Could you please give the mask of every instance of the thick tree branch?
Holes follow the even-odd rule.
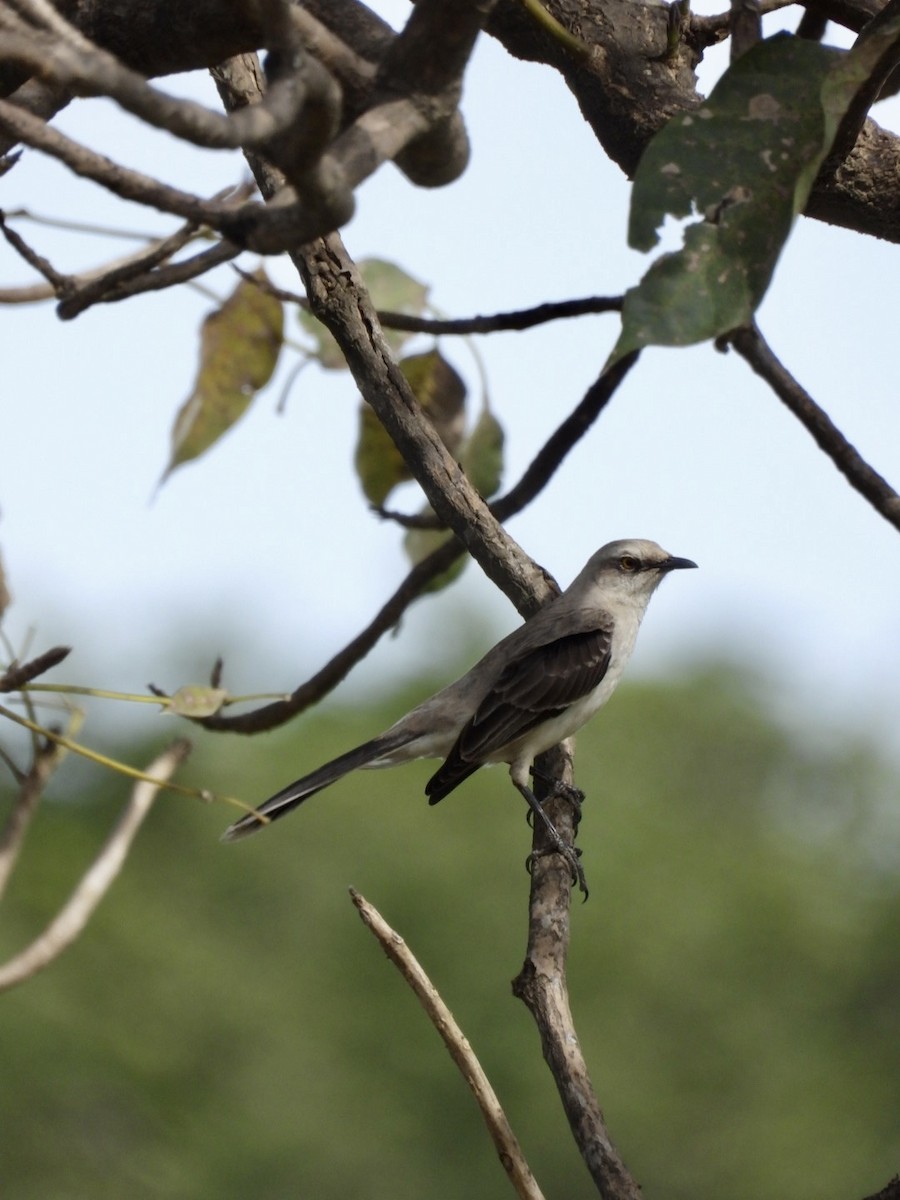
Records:
[[[587,62],[577,61],[530,20],[516,0],[498,0],[488,27],[514,55],[547,63],[560,70],[606,152],[631,176],[647,142],[668,117],[698,104],[693,68],[698,51],[696,39],[691,33],[674,58],[666,57],[666,8],[627,0],[547,0],[550,13],[594,49]],[[204,66],[265,44],[265,29],[256,5],[226,5],[223,0],[204,0],[189,6],[166,0],[67,0],[63,9],[80,32],[145,77]],[[867,120],[856,145],[832,179],[818,182],[808,202],[808,215],[895,242],[900,238],[900,139]],[[354,75],[353,62],[366,62],[365,77],[352,88],[354,104],[360,112],[379,90],[372,84],[372,70],[393,45],[393,34],[377,17],[349,0],[309,0],[306,6],[331,38],[330,64],[341,59],[345,79]],[[438,112],[418,108],[430,129],[410,132],[410,144],[396,151],[395,160],[405,170],[419,152],[422,162],[409,168],[410,177],[424,183],[441,183],[441,156],[450,148],[457,173],[464,156],[464,138],[456,117],[445,108]],[[857,29],[880,6],[873,0],[809,0],[812,8]],[[256,248],[268,253],[278,240],[275,232]],[[319,192],[336,186],[336,178],[328,177],[317,182]],[[8,121],[2,126],[15,136],[24,136]],[[303,231],[299,215],[292,214],[298,237]],[[315,39],[307,29],[304,44],[309,48]],[[243,235],[248,244],[255,234],[252,228]],[[392,82],[379,75],[383,89]],[[241,241],[240,230],[233,230],[234,241]],[[343,42],[346,54],[334,49]]]

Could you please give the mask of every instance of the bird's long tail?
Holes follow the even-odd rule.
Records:
[[[232,824],[224,833],[221,840],[225,842],[234,841],[246,837],[290,812],[312,795],[334,783],[354,770],[378,764],[378,760],[396,750],[409,740],[408,736],[385,734],[375,738],[343,754],[289,785],[271,797],[253,811]]]

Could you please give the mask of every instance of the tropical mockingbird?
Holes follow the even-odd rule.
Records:
[[[385,732],[329,762],[287,786],[229,828],[222,840],[238,840],[288,813],[309,797],[355,769],[392,766],[420,758],[444,758],[443,763],[424,788],[431,805],[441,800],[484,764],[508,762],[513,783],[547,827],[555,851],[565,856],[584,890],[583,875],[574,850],[562,840],[528,785],[534,758],[579,730],[613,693],[630,656],[649,599],[668,571],[697,566],[692,560],[672,556],[651,540],[629,539],[610,542],[595,553],[569,587],[493,648],[461,678],[414,708]]]

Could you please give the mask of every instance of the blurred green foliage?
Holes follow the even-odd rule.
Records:
[[[121,877],[78,944],[41,976],[0,998],[0,1190],[15,1200],[195,1200],[430,1196],[476,1200],[511,1195],[474,1105],[438,1039],[354,912],[345,889],[356,885],[411,944],[464,1028],[491,1077],[547,1198],[595,1196],[563,1121],[530,1019],[509,991],[525,950],[528,840],[521,803],[501,770],[482,772],[434,811],[421,796],[430,763],[359,775],[317,797],[277,829],[235,846],[217,843],[233,812],[161,796]],[[900,1167],[900,891],[897,878],[897,778],[866,743],[791,735],[769,718],[752,680],[713,666],[685,682],[626,686],[579,742],[578,779],[588,794],[581,836],[592,899],[574,910],[570,973],[576,1019],[611,1130],[649,1200],[852,1199],[876,1190]],[[45,803],[4,905],[0,948],[5,958],[37,933],[73,884],[115,818],[125,790],[98,776],[97,792],[80,800]],[[254,800],[383,726],[427,688],[372,710],[314,716],[287,732],[250,740],[204,736],[184,777]]]

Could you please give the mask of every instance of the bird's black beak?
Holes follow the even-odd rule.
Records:
[[[659,570],[666,572],[677,569],[697,568],[698,565],[693,561],[683,557],[670,556],[657,565]]]

